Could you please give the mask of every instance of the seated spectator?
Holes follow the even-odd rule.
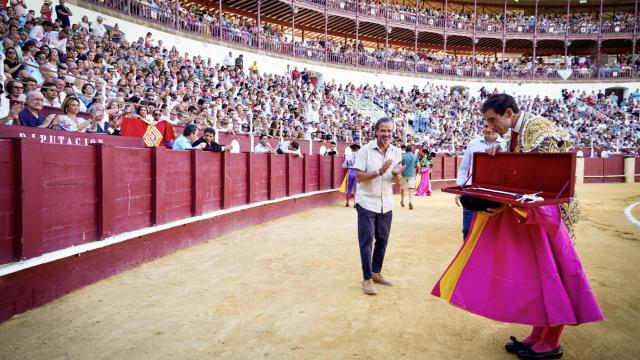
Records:
[[[92,33],[98,37],[101,38],[106,34],[107,30],[103,23],[103,18],[100,16],[98,16],[95,23],[93,23],[90,25]]]
[[[303,156],[300,149],[299,143],[293,140],[291,141],[284,141],[280,142],[276,150],[277,155],[278,154],[290,154],[303,158]]]
[[[204,135],[191,144],[193,148],[198,148],[202,144],[206,145],[201,149],[205,151],[218,152],[224,152],[233,150],[233,145],[221,145],[214,141],[215,135],[215,130],[209,127],[204,129]]]
[[[87,128],[93,122],[93,118],[85,119],[78,116],[80,109],[80,100],[73,96],[67,96],[61,106],[62,114],[55,115],[53,118],[48,117],[43,126],[57,130],[85,132]],[[38,94],[42,95],[41,93],[37,92]]]
[[[254,153],[269,153],[276,154],[276,152],[272,147],[268,140],[268,136],[264,134],[260,136],[259,142],[254,148]]]
[[[14,114],[19,107],[23,109],[18,113],[17,120],[14,118],[14,124],[29,127],[38,127],[45,128],[55,115],[51,115],[47,118],[44,114],[40,114],[43,108],[44,100],[44,96],[38,91],[30,91],[26,97],[26,107],[23,108],[22,104],[16,103],[12,108],[11,114]]]
[[[202,149],[206,146],[205,142],[200,143],[197,147],[193,147],[192,144],[194,142],[198,139],[198,129],[196,125],[192,124],[188,124],[184,129],[182,135],[177,138],[173,144],[173,150],[181,150]]]
[[[13,101],[17,101],[24,102],[25,100],[24,89],[24,85],[19,81],[11,80],[6,83],[7,98]]]
[[[254,61],[253,64],[250,65],[248,69],[250,73],[256,74],[257,75],[259,71],[258,72],[257,61]]]
[[[44,82],[40,90],[44,96],[44,105],[50,107],[61,108],[61,103],[58,97],[58,90],[55,84],[51,82]]]
[[[6,59],[5,57],[4,61],[4,69],[5,73],[9,74],[13,79],[17,78],[20,71],[24,69],[24,65],[19,61],[16,49],[12,47],[5,50]]]

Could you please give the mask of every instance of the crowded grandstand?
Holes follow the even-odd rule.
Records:
[[[373,137],[372,127],[378,117],[387,116],[394,120],[394,141],[399,144],[416,144],[438,153],[455,154],[463,151],[466,144],[480,133],[482,118],[479,108],[486,96],[507,90],[487,84],[478,91],[437,83],[396,85],[326,81],[316,72],[308,69],[298,60],[310,60],[350,67],[376,68],[382,71],[463,78],[525,79],[542,77],[551,81],[569,75],[571,80],[637,78],[640,61],[634,50],[638,24],[632,8],[623,6],[606,12],[579,8],[577,13],[540,14],[538,8],[501,14],[486,9],[481,15],[472,3],[465,9],[408,6],[403,4],[341,1],[308,1],[318,6],[371,18],[415,25],[437,30],[471,32],[472,52],[458,51],[450,44],[439,48],[416,41],[413,49],[389,38],[394,32],[384,31],[384,46],[357,37],[348,40],[328,35],[325,22],[325,35],[295,30],[296,7],[290,29],[283,27],[274,16],[272,23],[234,11],[233,3],[212,5],[158,1],[88,1],[128,16],[145,19],[154,24],[171,24],[181,31],[227,41],[235,46],[226,53],[207,58],[192,55],[176,46],[168,46],[150,30],[143,36],[123,32],[116,23],[107,23],[102,17],[74,16],[62,0],[55,6],[47,0],[38,8],[28,8],[23,0],[12,0],[2,9],[0,29],[4,67],[3,96],[0,124],[30,126],[59,130],[120,135],[123,118],[134,116],[150,122],[164,121],[179,127],[194,123],[199,129],[213,128],[220,132],[286,139],[329,142],[365,143]],[[518,106],[530,112],[553,120],[571,134],[575,148],[597,148],[612,153],[636,153],[639,139],[640,90],[636,88],[621,92],[567,90],[550,94],[541,87],[538,95],[517,95]],[[544,37],[545,33],[567,37],[575,33],[600,39],[605,34],[633,34],[633,47],[621,40],[609,54],[588,54],[564,42],[564,49],[540,49],[529,54],[488,54],[476,40],[478,33]],[[256,48],[289,56],[292,63],[278,73],[261,72],[259,62],[245,63],[240,45],[248,51]]]

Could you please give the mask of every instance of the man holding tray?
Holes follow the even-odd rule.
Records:
[[[529,325],[533,327],[531,333],[519,342],[514,336],[505,346],[506,350],[517,354],[520,359],[550,359],[562,356],[563,350],[560,344],[560,337],[565,325],[574,325],[605,320],[572,243],[571,233],[577,217],[576,204],[572,201],[567,204],[520,207],[509,205],[477,212],[473,219],[468,238],[434,288],[432,294],[447,300],[454,305],[471,312],[497,321]],[[488,98],[482,106],[484,120],[500,135],[506,135],[511,128],[510,148],[511,152],[566,152],[570,145],[568,134],[546,119],[521,112],[511,96],[504,94],[497,94]],[[487,150],[491,155],[501,150],[497,145]],[[539,181],[535,176],[531,176],[531,182]]]

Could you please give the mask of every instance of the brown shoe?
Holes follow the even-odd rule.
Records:
[[[368,280],[364,280],[362,283],[362,289],[365,294],[370,295],[375,295],[377,294],[377,290],[375,288],[372,280],[370,279]]]
[[[373,282],[383,285],[388,286],[393,286],[393,283],[386,279],[380,274],[378,274],[374,273],[372,278]]]
[[[411,202],[409,202],[409,210],[413,210],[413,206]]]

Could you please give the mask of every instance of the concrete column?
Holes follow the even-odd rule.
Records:
[[[585,161],[583,157],[577,157],[576,162],[576,184],[584,184]]]
[[[624,167],[625,183],[634,183],[635,181],[635,161],[636,161],[635,157],[625,157],[624,162]]]

